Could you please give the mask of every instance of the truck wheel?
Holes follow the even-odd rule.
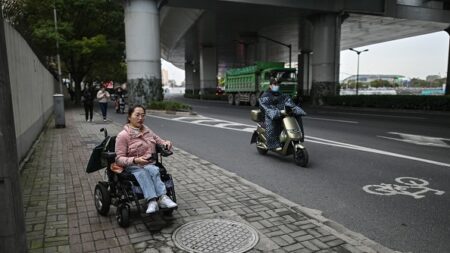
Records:
[[[240,105],[240,95],[239,94],[235,94],[234,104],[238,106]]]
[[[258,101],[256,97],[256,94],[252,93],[250,96],[250,106],[255,107],[257,105]]]
[[[234,98],[233,94],[228,94],[228,102],[230,105],[234,105]]]

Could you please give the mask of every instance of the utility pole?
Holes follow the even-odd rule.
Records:
[[[22,192],[20,186],[20,182],[15,127],[9,73],[5,34],[3,18],[1,16],[0,21],[0,102],[1,100],[0,112],[0,190],[2,210],[0,217],[0,252],[12,252],[25,253],[27,249],[26,235],[22,199]]]
[[[273,39],[263,35],[257,35],[257,36],[270,41],[283,46],[287,47],[289,50],[289,68],[291,68],[291,64],[292,60],[291,61],[292,55],[292,46],[291,44],[287,44]]]
[[[59,89],[60,94],[54,94],[53,98],[54,102],[55,127],[58,128],[64,128],[65,126],[65,121],[64,102],[64,98],[62,86],[62,81],[61,68],[59,50],[59,38],[57,22],[56,3],[56,1],[54,1],[53,11],[54,13],[54,22],[56,37],[57,63],[58,67],[58,71]]]
[[[348,49],[357,53],[357,69],[356,86],[356,95],[358,95],[359,79],[359,57],[362,52],[370,51],[368,50],[370,49],[361,50],[363,51],[356,50],[352,48],[350,48]]]
[[[447,72],[446,83],[446,87],[444,93],[446,95],[450,95],[450,49],[449,50],[449,51],[447,66]],[[448,34],[450,36],[450,27],[449,27],[446,29],[445,30]],[[450,48],[450,37],[449,38],[449,47]]]
[[[56,5],[56,1],[54,1],[54,6],[53,10],[54,14],[54,23],[56,35],[56,42],[57,60],[58,73],[59,85],[59,90],[60,94],[63,94],[62,83],[61,65],[60,61],[59,48],[59,40],[58,36],[59,36],[58,32],[57,19]]]

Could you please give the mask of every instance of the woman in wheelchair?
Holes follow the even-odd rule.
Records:
[[[153,213],[157,211],[159,207],[163,209],[168,208],[174,208],[178,205],[166,195],[166,189],[165,184],[161,181],[159,168],[153,164],[156,162],[152,159],[152,154],[156,152],[156,144],[164,145],[169,149],[173,148],[171,142],[162,139],[149,128],[144,125],[145,111],[144,107],[137,105],[130,108],[128,112],[128,121],[121,132],[117,135],[115,147],[116,159],[116,163],[124,167],[126,171],[132,173],[138,182],[143,192],[144,197],[148,202],[148,206],[146,213]]]

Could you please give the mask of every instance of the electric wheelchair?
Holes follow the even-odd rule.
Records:
[[[94,196],[95,206],[98,213],[103,216],[107,215],[111,205],[116,206],[116,217],[118,224],[122,227],[127,227],[130,223],[130,210],[132,206],[136,206],[137,210],[141,215],[145,214],[145,209],[147,204],[145,200],[141,189],[135,177],[124,170],[120,173],[114,172],[113,165],[116,156],[115,151],[115,142],[116,136],[109,136],[106,128],[99,130],[104,133],[105,138],[102,143],[95,148],[89,162],[87,173],[94,172],[89,167],[91,160],[96,160],[97,168],[100,167],[105,168],[105,181],[99,181],[95,187]],[[172,177],[165,168],[162,163],[162,157],[170,156],[174,153],[161,145],[156,146],[157,153],[153,154],[152,159],[157,162],[154,164],[159,167],[161,179],[166,187],[166,195],[176,203],[175,189]],[[165,215],[171,216],[175,208],[169,209],[158,209]],[[93,158],[97,148],[98,159]]]

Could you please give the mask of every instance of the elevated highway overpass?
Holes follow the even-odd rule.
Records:
[[[217,76],[223,74],[226,69],[251,64],[256,61],[292,61],[294,65],[299,67],[299,92],[318,96],[334,93],[339,76],[340,51],[353,47],[357,47],[444,30],[450,32],[450,0],[431,1],[423,0],[339,0],[333,1],[319,0],[148,0],[129,0],[124,2],[126,30],[128,73],[132,91],[136,79],[160,79],[160,69],[158,61],[160,56],[186,71],[186,92],[200,92],[204,94],[215,89]],[[135,94],[140,100],[145,99],[144,95]]]

